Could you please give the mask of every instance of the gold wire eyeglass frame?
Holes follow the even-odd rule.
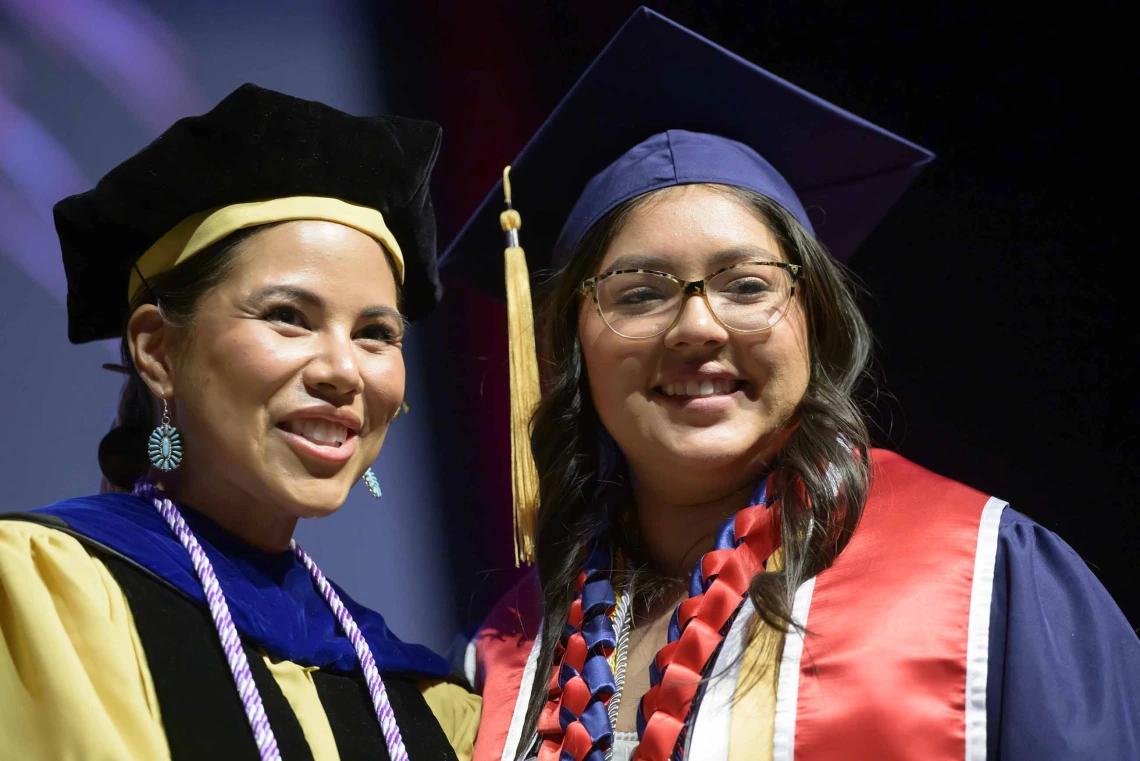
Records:
[[[684,306],[689,296],[698,295],[704,300],[709,312],[720,326],[733,333],[749,334],[762,332],[776,327],[784,318],[795,295],[796,285],[803,272],[803,266],[785,262],[763,261],[746,261],[724,267],[699,280],[687,281],[666,272],[640,268],[623,269],[606,272],[584,280],[579,287],[580,294],[591,297],[603,323],[615,334],[631,340],[644,340],[657,337],[671,330],[677,323],[684,311]],[[791,278],[792,286],[788,296],[788,300],[776,321],[764,327],[753,330],[742,330],[731,327],[722,320],[707,298],[707,283],[725,272],[746,266],[774,266],[787,272]],[[681,288],[681,302],[673,319],[665,328],[653,334],[645,336],[629,336],[615,329],[605,317],[598,298],[598,286],[602,281],[617,275],[638,273],[662,276],[678,284]]]

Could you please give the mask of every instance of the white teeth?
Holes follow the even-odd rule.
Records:
[[[285,425],[287,430],[318,443],[338,446],[346,442],[348,431],[347,427],[333,422],[307,419],[288,421]]]
[[[703,397],[733,393],[737,382],[730,379],[718,378],[699,381],[683,381],[662,385],[661,392],[668,396],[680,396]]]

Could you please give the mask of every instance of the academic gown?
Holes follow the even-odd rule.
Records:
[[[0,734],[3,758],[134,761],[258,759],[257,749],[200,585],[187,553],[151,503],[129,494],[107,494],[69,500],[26,513],[0,515]],[[284,760],[388,759],[387,748],[354,651],[301,562],[291,552],[267,553],[245,544],[202,515],[184,507],[180,511],[214,566]],[[371,645],[411,760],[469,761],[482,702],[450,675],[446,661],[426,648],[402,642],[389,631],[382,617],[336,590]]]
[[[749,640],[755,613],[747,597],[741,602],[686,719],[684,756],[705,761],[914,761],[1076,761],[1137,761],[1140,757],[1140,640],[1113,601],[1079,556],[1057,536],[998,500],[922,469],[891,452],[873,450],[870,494],[856,532],[833,566],[801,586],[794,597],[793,618],[805,628],[783,639],[763,627]],[[543,689],[550,675],[534,673],[541,620],[537,581],[532,573],[496,605],[467,649],[468,676],[486,700],[474,761],[514,761],[531,688]]]

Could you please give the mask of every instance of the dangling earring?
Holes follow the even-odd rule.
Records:
[[[379,482],[371,467],[369,467],[363,475],[362,479],[368,488],[373,497],[377,499],[381,498],[382,494]]]
[[[167,402],[164,397],[163,401],[164,407],[161,424],[150,434],[148,451],[150,461],[156,468],[167,472],[176,469],[180,464],[182,457],[182,447],[179,434],[176,428],[172,426]]]

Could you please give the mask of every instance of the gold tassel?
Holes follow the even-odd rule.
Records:
[[[500,216],[500,224],[507,237],[507,246],[504,252],[508,322],[512,480],[514,520],[514,542],[516,567],[534,562],[534,536],[538,499],[538,476],[531,449],[531,420],[541,396],[537,359],[529,273],[524,251],[519,244],[518,231],[521,227],[521,215],[513,209],[508,165],[503,171],[503,180],[506,208]]]

